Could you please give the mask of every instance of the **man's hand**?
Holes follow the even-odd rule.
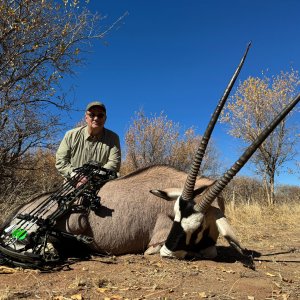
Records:
[[[77,188],[84,184],[88,181],[88,178],[84,176],[82,177],[80,177],[76,185],[76,189]]]
[[[76,188],[77,188],[84,184],[88,181],[88,178],[84,176],[81,176],[78,180],[78,182],[76,184]],[[76,172],[72,172],[71,174],[71,178],[77,175],[77,174]]]

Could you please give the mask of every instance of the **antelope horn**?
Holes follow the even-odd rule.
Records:
[[[194,207],[195,211],[205,213],[210,206],[214,199],[219,195],[232,179],[240,170],[244,166],[254,153],[276,127],[287,115],[297,104],[300,100],[300,92],[275,118],[261,133],[245,151],[242,155],[224,175],[211,186],[208,188]]]
[[[235,72],[228,85],[213,114],[204,134],[198,149],[195,155],[192,165],[185,183],[183,191],[181,197],[183,200],[188,201],[193,198],[193,193],[196,180],[207,146],[213,130],[224,105],[237,78],[243,65],[250,47],[251,45],[251,41],[248,45],[246,50]]]

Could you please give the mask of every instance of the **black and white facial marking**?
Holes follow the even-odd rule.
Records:
[[[160,252],[161,256],[168,257],[184,258],[188,253],[199,253],[203,249],[205,249],[215,245],[215,241],[209,237],[209,229],[206,225],[205,215],[199,212],[196,212],[194,209],[195,201],[185,201],[179,196],[175,203],[174,210],[175,216],[173,225],[164,246],[161,248]],[[197,194],[203,192],[204,188],[197,191]]]

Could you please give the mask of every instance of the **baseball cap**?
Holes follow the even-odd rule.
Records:
[[[105,113],[106,113],[106,108],[105,106],[102,102],[96,101],[89,103],[86,108],[86,111],[91,110],[89,109],[95,106],[98,106],[102,108]]]

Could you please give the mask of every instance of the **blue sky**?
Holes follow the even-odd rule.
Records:
[[[78,69],[76,77],[63,81],[64,89],[74,84],[74,92],[68,96],[74,101],[74,109],[80,110],[65,118],[67,127],[73,127],[82,117],[86,104],[96,99],[103,101],[107,105],[108,117],[106,126],[119,134],[123,145],[125,134],[136,111],[143,109],[147,115],[163,112],[172,120],[179,123],[184,128],[195,127],[198,134],[203,134],[210,116],[240,60],[249,41],[252,41],[252,47],[239,77],[241,81],[250,76],[260,76],[262,70],[268,70],[270,75],[277,75],[281,70],[288,71],[291,67],[300,71],[300,28],[299,21],[300,1],[296,0],[253,0],[249,1],[237,0],[189,0],[184,1],[168,0],[135,1],[117,0],[91,0],[87,8],[93,11],[97,11],[106,16],[102,26],[112,23],[128,10],[128,14],[119,26],[115,27],[106,38],[107,45],[100,41],[95,43],[91,53],[86,55],[86,65]],[[241,153],[237,147],[238,143],[226,133],[225,127],[218,123],[213,136],[225,168],[231,166]],[[299,177],[281,173],[278,183],[299,185]],[[300,122],[300,112],[293,116],[293,122]],[[240,174],[250,174],[248,165]]]

